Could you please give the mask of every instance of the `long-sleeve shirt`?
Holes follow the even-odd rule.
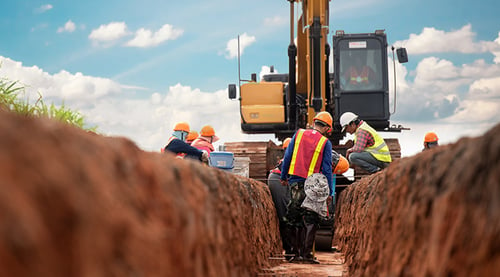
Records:
[[[192,142],[191,146],[192,146],[200,150],[204,150],[208,152],[209,154],[215,150],[213,145],[203,137],[199,137]]]
[[[185,153],[187,157],[195,159],[202,160],[201,159],[203,152],[191,146],[185,142],[179,139],[174,139],[165,147],[165,151],[169,151],[174,153],[177,154],[181,153]]]
[[[323,151],[323,155],[321,163],[321,173],[325,175],[327,179],[330,190],[330,194],[332,197],[335,193],[335,189],[333,181],[332,166],[332,144],[328,139],[325,143]],[[281,176],[281,180],[287,180],[291,183],[298,182],[304,182],[305,178],[299,176],[293,175],[288,174],[293,153],[295,141],[295,134],[291,140],[285,152],[282,165]]]
[[[368,131],[358,128],[356,132],[356,141],[355,145],[351,148],[349,152],[357,152],[357,153],[365,151],[365,148],[369,147],[374,145],[375,141],[373,137]],[[364,122],[362,121],[361,120],[360,125]]]

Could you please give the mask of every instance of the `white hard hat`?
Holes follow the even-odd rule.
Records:
[[[358,115],[355,114],[351,112],[346,112],[342,114],[340,118],[340,124],[342,127],[342,131],[343,133],[345,129],[348,124],[353,121],[357,119],[358,119]]]

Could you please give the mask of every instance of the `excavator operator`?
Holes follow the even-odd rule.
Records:
[[[366,53],[362,51],[350,51],[348,59],[346,65],[349,65],[347,69],[342,76],[345,88],[350,89],[367,89],[373,86],[376,79],[376,75],[374,70],[366,64]]]

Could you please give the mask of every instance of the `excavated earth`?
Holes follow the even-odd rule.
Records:
[[[45,119],[35,119],[17,116],[0,110],[0,233],[0,276],[194,276],[254,276],[280,262],[269,258],[279,252],[281,248],[275,212],[269,191],[265,184],[205,166],[197,161],[180,160],[171,155],[142,151],[128,139],[100,136]]]
[[[205,166],[195,161],[175,159],[172,155],[142,151],[128,139],[96,135],[49,120],[21,117],[0,110],[0,272],[0,276],[258,276],[500,276],[500,124],[481,137],[462,139],[456,143],[395,161],[384,171],[364,178],[348,187],[339,195],[334,243],[342,252],[317,253],[320,265],[288,264],[280,258],[281,248],[276,214],[267,185],[263,183]]]
[[[500,276],[500,124],[481,137],[460,139],[457,143],[439,147],[408,158],[404,158],[392,163],[386,170],[360,180],[342,192],[339,199],[340,205],[336,212],[337,222],[335,236],[337,244],[344,254],[350,275],[355,276]]]

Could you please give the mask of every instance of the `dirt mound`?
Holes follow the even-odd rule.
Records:
[[[49,120],[24,118],[0,111],[0,229],[0,276],[255,276],[260,268],[272,266],[268,257],[281,249],[274,207],[267,187],[262,183],[207,167],[195,161],[179,160],[170,155],[142,151],[128,139],[105,137],[86,132]]]
[[[338,220],[335,237],[339,246],[345,254],[350,273],[354,276],[500,276],[500,124],[481,137],[460,139],[457,143],[445,146],[394,162],[389,168],[380,173],[364,178],[345,190],[340,196],[341,205],[336,215]]]

